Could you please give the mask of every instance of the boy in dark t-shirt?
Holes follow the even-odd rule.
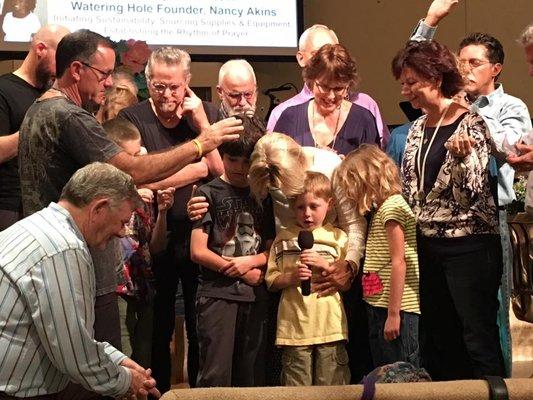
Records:
[[[263,281],[269,247],[275,234],[272,204],[270,198],[260,205],[251,195],[247,178],[250,162],[250,156],[258,139],[263,135],[264,131],[254,118],[242,117],[244,130],[238,141],[225,143],[219,147],[225,171],[222,176],[199,188],[199,196],[205,196],[210,208],[201,221],[196,222],[191,235],[191,258],[200,265],[200,281],[197,294],[197,328],[200,352],[200,367],[197,383],[197,387],[222,386],[256,386],[263,385],[262,374],[257,367],[264,364],[262,360],[265,342],[267,311],[267,293]]]

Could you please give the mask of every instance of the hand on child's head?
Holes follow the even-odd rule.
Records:
[[[154,195],[151,189],[145,188],[141,188],[137,189],[139,195],[144,202],[148,203],[152,203],[154,198]]]
[[[169,187],[169,188],[162,190],[158,190],[157,192],[157,196],[158,210],[161,211],[165,211],[171,208],[174,202],[174,196],[175,188],[173,187]]]

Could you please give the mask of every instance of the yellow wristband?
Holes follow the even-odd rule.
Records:
[[[192,140],[192,141],[195,145],[197,149],[197,158],[199,159],[201,158],[203,154],[203,150],[201,142],[197,139]]]

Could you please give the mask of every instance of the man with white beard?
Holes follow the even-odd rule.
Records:
[[[257,98],[257,84],[255,74],[251,65],[245,59],[232,59],[223,64],[219,71],[219,75],[217,89],[221,102],[219,110],[219,118],[225,118],[239,114],[245,114],[251,116],[255,113]]]

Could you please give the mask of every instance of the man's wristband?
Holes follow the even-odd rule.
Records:
[[[197,139],[192,140],[192,141],[195,145],[197,149],[197,159],[200,159],[203,155],[203,150],[201,142]]]

